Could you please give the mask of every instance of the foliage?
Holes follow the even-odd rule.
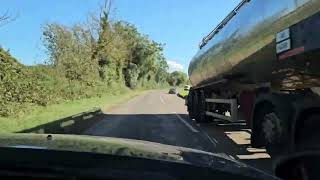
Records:
[[[41,125],[69,116],[80,113],[81,112],[90,110],[94,108],[99,107],[103,110],[108,109],[116,105],[123,103],[127,101],[134,96],[142,94],[146,92],[141,90],[129,90],[123,87],[114,87],[112,90],[113,94],[106,93],[100,97],[95,97],[83,99],[76,100],[68,102],[63,102],[59,104],[53,104],[46,106],[36,106],[33,108],[28,110],[28,114],[23,114],[23,116],[17,117],[12,116],[10,117],[0,117],[0,133],[12,133],[35,127]]]
[[[2,14],[0,14],[0,26],[4,25],[13,21],[17,18],[17,14],[16,16],[12,16],[12,14],[10,14],[8,10]]]
[[[172,79],[176,79],[178,84],[185,82],[185,77],[179,73],[170,74],[167,72],[168,66],[163,54],[163,45],[155,42],[139,32],[135,26],[129,23],[122,21],[110,21],[108,17],[108,13],[104,12],[101,18],[92,17],[88,24],[76,24],[72,26],[66,26],[56,23],[46,24],[43,29],[43,42],[49,58],[47,63],[42,65],[26,66],[21,64],[7,52],[0,48],[0,116],[16,116],[27,111],[28,107],[37,106],[43,106],[94,97],[101,97],[106,94],[114,94],[113,89],[138,88],[155,88],[166,86]]]
[[[175,71],[173,72],[169,75],[167,81],[168,79],[168,83],[172,86],[180,86],[186,84],[188,82],[188,78],[186,74],[180,71]]]
[[[51,98],[51,94],[49,93],[47,88],[38,80],[36,74],[31,70],[21,64],[15,59],[11,57],[9,53],[0,48],[0,101],[0,115],[6,116],[11,114],[15,112],[15,109],[20,109],[23,104],[31,103],[32,104],[46,105],[46,102]],[[48,93],[50,95],[45,95]]]
[[[129,64],[125,70],[125,75],[124,73],[126,85],[131,88],[136,88],[137,86],[139,74],[140,73],[139,69],[137,65],[133,63],[129,63]]]
[[[47,50],[50,57],[50,63],[58,70],[60,74],[65,76],[69,80],[83,81],[87,81],[91,79],[94,79],[97,74],[97,63],[91,59],[93,50],[93,45],[94,41],[91,35],[89,30],[79,25],[76,25],[70,28],[57,24],[49,24],[45,26],[43,34],[45,46]]]

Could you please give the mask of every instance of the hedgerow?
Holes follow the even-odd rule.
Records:
[[[111,94],[118,93],[127,88],[156,88],[170,84],[174,86],[177,82],[180,84],[186,81],[186,76],[176,72],[170,74],[167,72],[168,66],[163,54],[163,45],[155,42],[139,32],[135,26],[126,22],[120,21],[111,22],[106,14],[99,19],[95,19],[90,23],[86,25],[78,24],[71,26],[66,26],[55,23],[47,24],[43,29],[43,41],[49,60],[46,64],[29,66],[22,65],[6,51],[0,47],[0,116],[9,116],[16,115],[27,112],[31,106],[42,106],[80,99],[101,96],[105,94]]]

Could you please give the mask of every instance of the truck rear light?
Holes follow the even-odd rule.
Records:
[[[282,60],[287,58],[293,56],[303,53],[305,50],[305,48],[303,47],[298,47],[300,48],[296,48],[286,52],[279,56],[279,60]]]

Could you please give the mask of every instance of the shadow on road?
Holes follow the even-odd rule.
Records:
[[[215,147],[205,135],[201,133],[199,127],[193,122],[192,122],[187,118],[185,118],[186,114],[177,114],[173,113],[171,114],[105,114],[100,121],[91,127],[86,131],[82,134],[88,135],[101,136],[123,138],[141,140],[155,142],[170,145],[179,146],[201,150],[212,152]]]
[[[210,123],[204,124],[199,125],[201,129],[207,133],[210,137],[217,141],[217,145],[215,150],[218,154],[223,152],[235,158],[235,159],[267,172],[272,173],[272,160],[268,154],[267,154],[265,149],[260,149],[252,148],[250,144],[250,138],[251,130],[244,124],[225,124],[217,122]]]
[[[187,114],[106,114],[104,120],[89,129],[86,133],[91,135],[106,136],[125,138],[143,140],[178,146],[187,147],[211,152],[221,154],[226,154],[231,156],[235,159],[267,172],[272,173],[272,162],[270,157],[264,149],[259,149],[251,148],[250,143],[250,135],[251,131],[244,124],[240,125],[216,123],[216,122],[205,124],[198,124],[193,120],[191,120]]]
[[[204,124],[199,125],[194,121],[189,118],[187,114],[177,114],[174,113],[170,114],[100,114],[96,117],[87,119],[82,117],[81,120],[73,119],[71,124],[68,119],[59,120],[53,123],[45,124],[22,132],[26,133],[30,132],[34,133],[71,134],[89,135],[111,137],[123,138],[148,141],[170,145],[185,147],[216,153],[229,155],[234,158],[264,171],[271,172],[271,159],[263,149],[255,149],[250,147],[250,131],[246,126],[214,123]],[[81,121],[81,124],[76,122]],[[84,131],[79,132],[80,129]]]

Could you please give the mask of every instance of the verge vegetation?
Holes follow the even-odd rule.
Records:
[[[127,22],[121,21],[110,21],[108,12],[104,11],[99,18],[91,16],[87,22],[67,26],[57,23],[49,23],[43,27],[43,43],[49,59],[43,64],[28,66],[22,64],[7,51],[0,47],[0,126],[7,131],[13,131],[47,122],[57,118],[86,110],[92,106],[100,106],[104,103],[118,102],[129,97],[143,89],[155,89],[173,85],[181,85],[187,81],[186,75],[181,72],[168,73],[168,65],[163,54],[163,45],[152,40],[139,32],[135,26]]]

